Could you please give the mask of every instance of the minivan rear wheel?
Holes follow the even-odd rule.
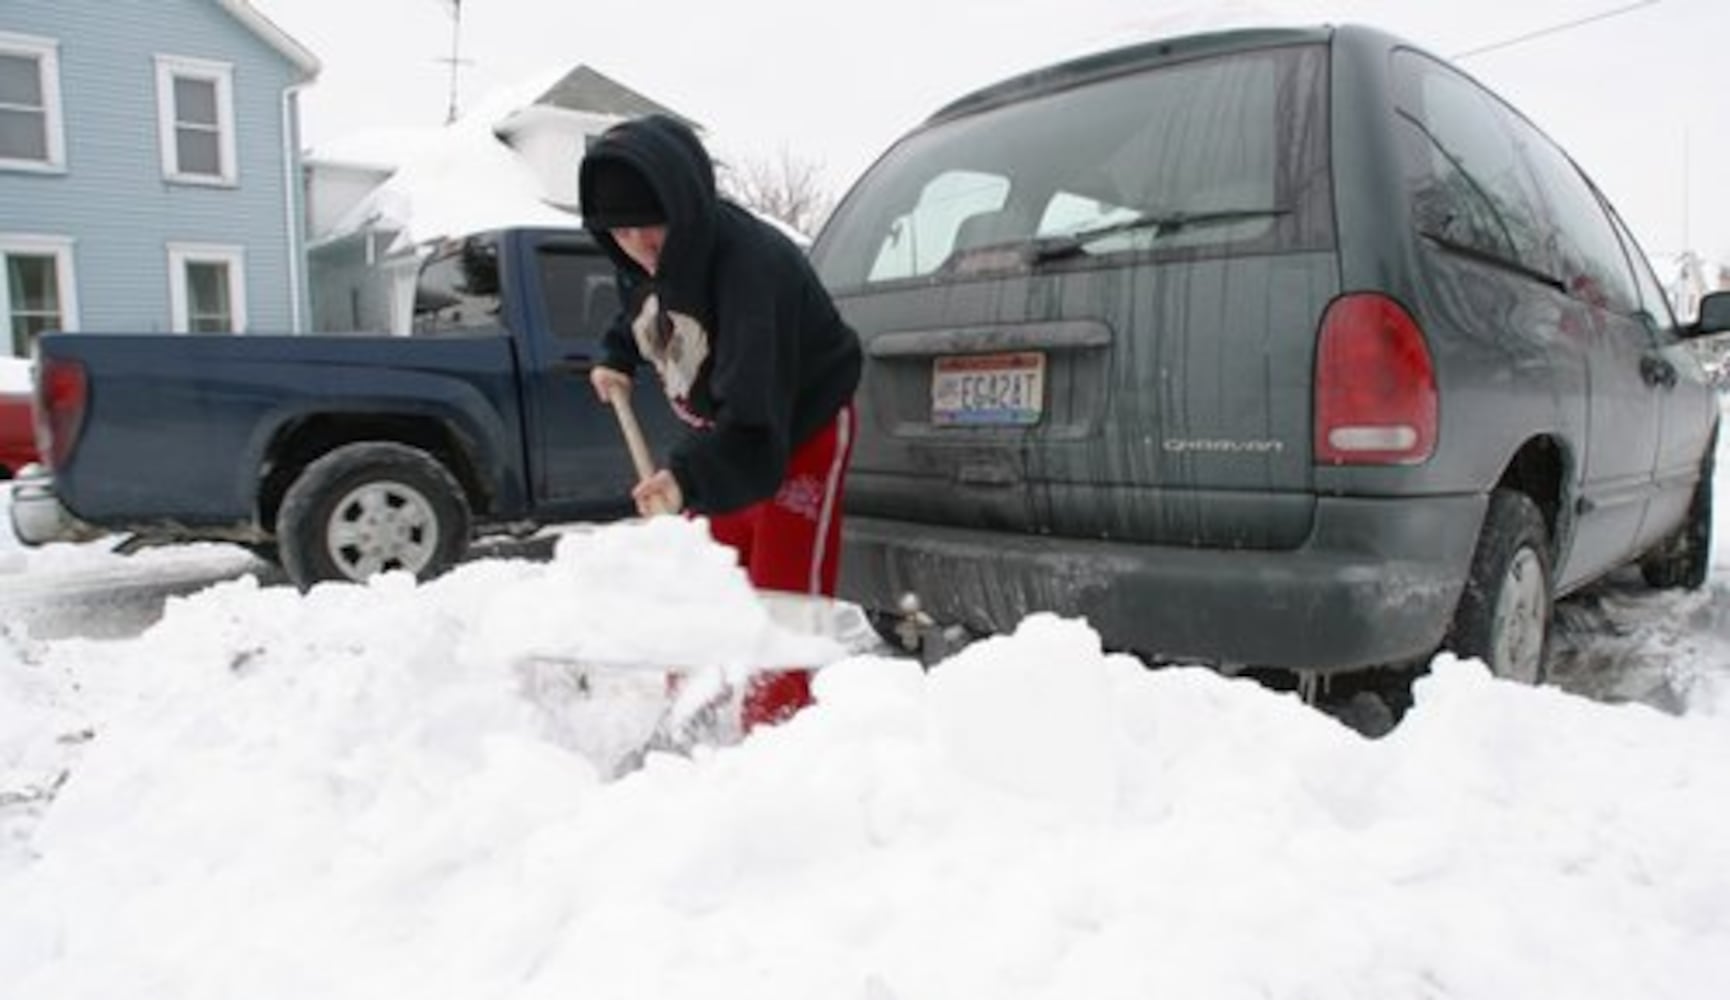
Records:
[[[1493,492],[1466,586],[1457,608],[1449,646],[1459,656],[1480,658],[1496,676],[1530,685],[1544,681],[1553,601],[1553,587],[1547,530],[1542,514],[1527,495],[1511,490],[1499,489]]]

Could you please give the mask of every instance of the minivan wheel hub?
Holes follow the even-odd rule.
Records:
[[[1509,562],[1498,597],[1494,617],[1493,673],[1522,683],[1537,684],[1541,677],[1543,643],[1549,612],[1542,560],[1530,547],[1521,547]]]

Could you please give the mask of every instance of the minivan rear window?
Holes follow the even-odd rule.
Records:
[[[924,128],[899,142],[855,186],[812,252],[825,283],[839,289],[1036,266],[1048,261],[1091,261],[1126,253],[1208,253],[1261,252],[1332,241],[1325,199],[1325,50],[1308,44],[1217,55],[1124,74],[1009,102]]]

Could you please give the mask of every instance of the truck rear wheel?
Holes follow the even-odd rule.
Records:
[[[277,519],[277,538],[282,564],[290,580],[303,591],[324,580],[360,581],[383,571],[405,570],[424,580],[443,572],[463,556],[469,540],[470,512],[460,485],[440,462],[422,450],[391,442],[362,442],[337,448],[308,465],[287,489]]]
[[[1546,658],[1554,596],[1548,537],[1544,518],[1528,495],[1500,488],[1492,494],[1466,586],[1457,609],[1448,646],[1460,656],[1480,658],[1496,676],[1528,684],[1542,684],[1546,674]]]

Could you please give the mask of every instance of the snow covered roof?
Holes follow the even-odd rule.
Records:
[[[444,127],[379,127],[346,134],[311,147],[303,156],[303,163],[311,167],[342,166],[391,172],[435,145]]]
[[[683,118],[583,65],[569,72],[535,74],[489,95],[454,123],[438,128],[373,130],[348,136],[309,151],[304,161],[313,169],[367,169],[389,172],[389,178],[354,204],[328,232],[314,234],[315,247],[373,230],[394,234],[387,250],[399,254],[427,241],[516,226],[579,226],[581,217],[549,200],[545,185],[532,166],[501,135],[532,110],[556,106],[564,111],[618,118],[654,111]],[[782,231],[802,247],[810,246],[811,237],[760,211],[757,215]]]
[[[626,117],[657,113],[672,116],[695,128],[701,128],[697,124],[634,90],[585,65],[579,64],[536,98],[533,104],[557,107],[574,111],[598,113]]]
[[[422,242],[508,226],[572,226],[579,223],[576,215],[548,203],[535,172],[496,134],[496,124],[534,102],[564,75],[541,73],[492,94],[452,124],[436,129],[414,130],[393,129],[348,138],[310,153],[307,160],[316,169],[320,165],[396,167],[388,180],[357,202],[327,233],[317,234],[320,242],[333,241],[368,230],[395,232],[389,252],[403,252]]]

